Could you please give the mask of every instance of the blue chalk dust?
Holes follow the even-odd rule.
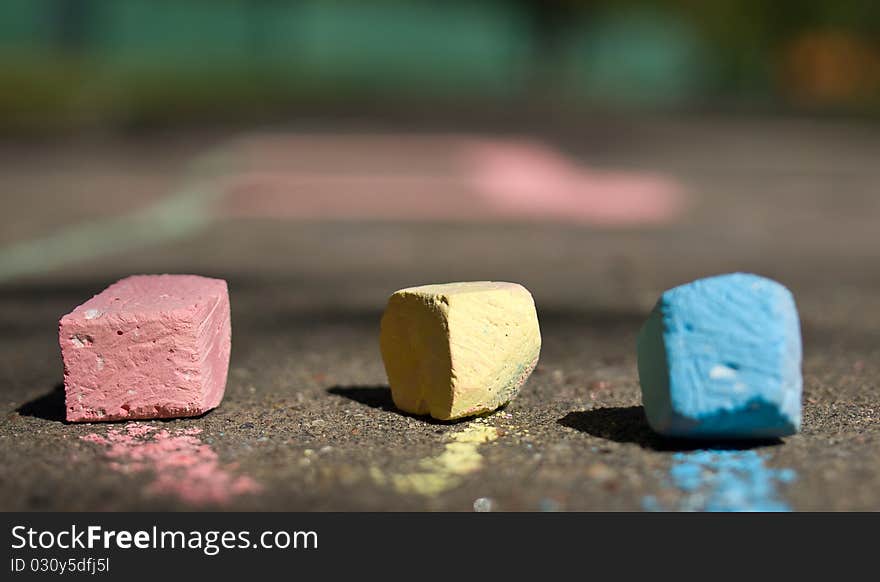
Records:
[[[689,453],[675,453],[669,475],[670,485],[681,492],[681,499],[676,507],[663,507],[654,495],[645,497],[642,504],[645,511],[766,512],[784,512],[792,510],[781,498],[777,489],[779,485],[792,483],[796,478],[796,471],[787,468],[777,469],[767,467],[762,457],[755,451],[703,450]]]

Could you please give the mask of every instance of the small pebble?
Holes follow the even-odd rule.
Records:
[[[473,503],[473,510],[476,512],[492,512],[494,505],[494,501],[490,498],[485,497],[481,497],[476,499]]]

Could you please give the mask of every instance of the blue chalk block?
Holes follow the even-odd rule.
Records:
[[[781,284],[755,275],[737,273],[703,279],[666,291],[662,296],[640,332],[638,340],[638,366],[645,412],[650,426],[658,433],[671,436],[698,438],[769,438],[794,434],[800,429],[802,386],[801,366],[802,352],[799,319],[792,294]]]

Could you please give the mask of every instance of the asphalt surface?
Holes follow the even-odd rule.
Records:
[[[753,120],[645,121],[589,123],[547,138],[594,167],[660,171],[679,178],[690,192],[690,208],[679,221],[662,226],[615,228],[529,223],[296,222],[270,219],[220,219],[188,235],[102,255],[0,282],[0,510],[473,510],[474,505],[500,510],[642,510],[649,495],[666,508],[679,508],[689,493],[670,481],[669,472],[678,454],[709,446],[755,450],[769,469],[792,469],[797,478],[778,485],[777,496],[793,510],[880,510],[880,211],[880,130],[845,123]],[[172,433],[193,427],[227,473],[252,479],[260,488],[217,503],[194,503],[153,488],[159,469],[116,465],[105,447],[80,437],[124,429],[125,424],[65,424],[56,320],[118,277],[141,272],[191,272],[228,279],[233,311],[233,352],[226,395],[221,407],[199,418],[142,423]],[[804,346],[804,424],[801,434],[778,441],[743,444],[677,442],[658,438],[646,426],[641,410],[634,349],[637,331],[661,290],[699,277],[742,269],[775,278],[794,291],[802,319]],[[544,343],[539,366],[517,399],[503,410],[474,422],[440,423],[399,413],[391,402],[378,349],[378,322],[388,294],[399,288],[422,283],[480,279],[517,281],[530,288],[536,298]],[[6,143],[0,150],[4,211],[0,217],[4,245],[39,237],[64,225],[127,212],[138,205],[138,193],[126,197],[128,175],[146,199],[160,195],[184,174],[186,161],[225,137],[186,134],[130,138],[104,137],[81,143]],[[474,426],[493,435],[465,449],[466,460],[443,454]],[[100,182],[102,195],[85,186]],[[420,478],[432,487],[412,487]]]

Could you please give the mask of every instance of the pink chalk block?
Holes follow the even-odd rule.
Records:
[[[197,416],[219,405],[225,391],[231,344],[230,307],[226,281],[190,275],[143,275],[129,277],[117,282],[61,318],[59,328],[59,337],[64,365],[67,420],[81,422]]]

